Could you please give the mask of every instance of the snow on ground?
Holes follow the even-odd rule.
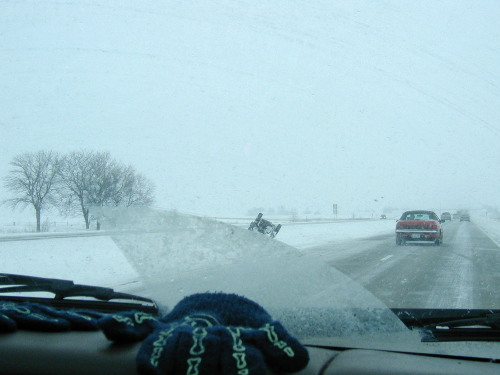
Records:
[[[480,227],[483,231],[491,240],[495,242],[496,245],[500,247],[500,218],[495,218],[483,216],[473,216],[472,221]]]
[[[0,242],[0,272],[73,280],[77,283],[86,284],[104,285],[114,287],[130,283],[139,278],[137,273],[113,242],[110,237],[104,236],[94,237],[60,238],[48,239]]]
[[[109,236],[95,236],[93,237],[51,238],[36,240],[6,241],[0,243],[0,272],[24,274],[45,277],[53,277],[76,280],[74,282],[120,287],[139,279],[138,273],[122,251],[117,246]],[[358,220],[352,221],[324,223],[307,223],[285,224],[275,239],[299,249],[304,249],[330,242],[356,239],[392,233],[396,222],[392,220]],[[498,244],[500,244],[500,220],[481,216],[471,218],[484,232]],[[3,233],[0,237],[12,237],[12,234]]]
[[[52,277],[75,280],[75,282],[110,286],[115,288],[126,285],[139,278],[137,272],[124,254],[110,237],[104,236],[60,238],[47,238],[55,233],[25,233],[27,240],[13,240],[0,242],[0,272],[24,274],[45,277]],[[276,239],[282,242],[300,249],[331,241],[366,237],[390,232],[394,225],[393,221],[357,221],[322,223],[306,223],[284,224]],[[0,234],[0,238],[11,239],[23,235],[19,233],[14,234],[6,232]],[[42,239],[28,239],[40,235]],[[97,231],[93,231],[87,234],[95,235]]]
[[[389,220],[368,220],[364,221],[352,221],[325,223],[315,223],[305,224],[285,225],[278,234],[276,239],[300,249],[311,247],[335,241],[350,240],[392,233],[395,227],[395,221]]]
[[[300,249],[316,246],[331,242],[338,241],[357,239],[392,233],[395,227],[395,219],[388,219],[384,220],[374,219],[361,219],[303,218],[291,220],[289,217],[264,217],[276,225],[282,223],[282,228],[276,237],[276,239],[287,244]],[[216,219],[240,227],[248,227],[252,219],[235,218]]]
[[[34,240],[29,235],[26,240],[5,235],[0,243],[1,272],[69,279],[78,283],[108,286],[121,291],[136,293],[153,298],[163,306],[173,306],[183,296],[198,292],[222,290],[244,295],[265,305],[274,316],[291,326],[297,314],[279,316],[281,310],[289,307],[292,300],[295,308],[328,307],[334,300],[337,307],[345,307],[348,315],[351,307],[382,308],[383,303],[349,278],[313,256],[305,256],[292,247],[255,232],[211,220],[168,213],[157,216],[143,217],[132,222],[135,230],[117,225],[109,235],[97,235],[95,230],[91,237],[45,238]],[[286,225],[283,229],[288,242],[297,242],[301,235],[312,237],[322,230],[333,233],[334,223]],[[366,223],[360,222],[338,223],[338,230],[334,237],[325,236],[320,239],[339,238],[339,233],[357,233],[363,236],[371,231],[362,228]],[[352,318],[349,314],[349,324],[343,324],[336,328],[346,333],[375,327],[367,327],[363,319]],[[379,317],[380,323],[375,325],[376,329],[391,330],[402,328],[398,320]],[[329,320],[322,319],[313,329],[331,330]],[[298,232],[295,237],[291,235],[292,231]],[[295,287],[290,288],[291,281]]]

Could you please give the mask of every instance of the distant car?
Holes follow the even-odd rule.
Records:
[[[380,219],[387,219],[387,216],[384,214],[383,213],[380,217]]]
[[[441,220],[444,221],[451,221],[452,219],[451,213],[447,212],[443,212],[441,215]]]
[[[443,230],[441,224],[442,222],[437,215],[437,214],[431,211],[417,210],[404,212],[401,217],[397,222],[396,227],[396,245],[404,245],[408,242],[423,242],[432,243],[437,246],[441,245],[443,241]]]
[[[462,222],[463,221],[470,221],[470,215],[466,214],[462,214],[460,217],[460,221]]]

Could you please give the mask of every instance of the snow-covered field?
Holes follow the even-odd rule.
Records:
[[[81,283],[111,286],[116,287],[137,280],[138,276],[134,269],[109,237],[100,236],[98,237],[58,238],[50,239],[0,242],[0,256],[1,260],[0,272],[66,279]]]

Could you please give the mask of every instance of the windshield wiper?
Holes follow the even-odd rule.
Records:
[[[478,317],[463,319],[458,319],[425,325],[423,328],[429,330],[437,341],[500,341],[500,313],[493,313],[482,317]],[[430,337],[428,341],[433,340]]]
[[[422,341],[428,342],[445,341],[500,341],[500,310],[458,309],[391,309],[410,329],[416,328],[420,330],[422,334]]]
[[[19,302],[28,300],[33,302],[44,303],[54,306],[62,306],[71,304],[76,307],[95,308],[101,310],[107,310],[111,311],[136,309],[153,313],[158,313],[158,308],[155,302],[148,298],[127,293],[117,292],[110,288],[88,285],[76,284],[72,281],[68,280],[2,273],[0,273],[0,294],[5,294],[37,292],[46,292],[54,294],[54,298],[43,298],[16,296],[0,296],[0,299]],[[92,298],[96,300],[78,299],[66,299],[72,297]],[[121,302],[114,302],[117,300]]]

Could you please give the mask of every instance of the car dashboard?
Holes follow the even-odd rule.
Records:
[[[18,331],[14,333],[0,334],[0,374],[27,375],[35,374],[42,375],[75,374],[137,374],[135,366],[135,356],[140,344],[116,344],[107,340],[101,332],[80,332],[48,333],[28,331]],[[308,346],[310,357],[309,365],[297,374],[306,375],[321,374],[325,375],[332,374],[409,374],[500,374],[500,364],[472,358],[428,355],[366,349],[345,348],[347,349]]]

